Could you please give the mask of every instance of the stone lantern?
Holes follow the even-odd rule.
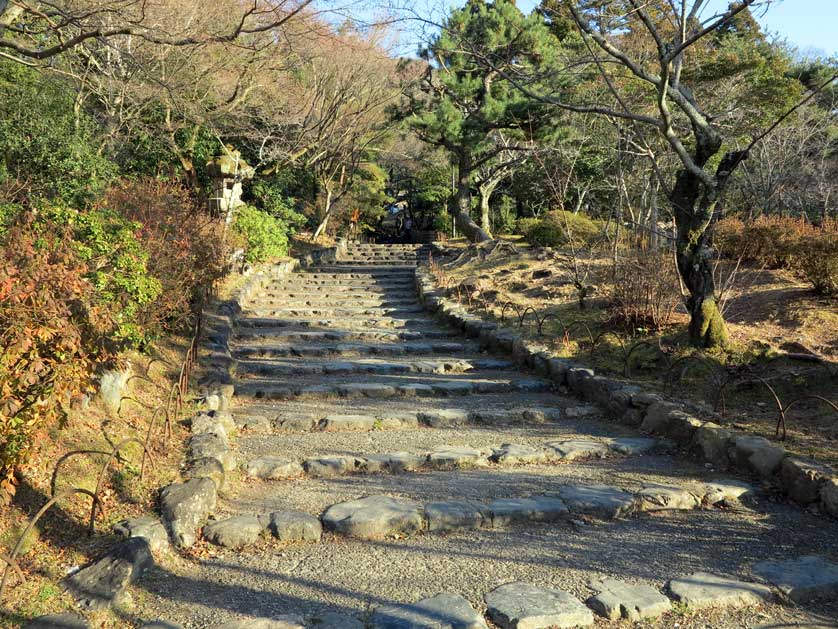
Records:
[[[228,224],[232,221],[235,209],[243,204],[241,200],[242,192],[242,182],[253,177],[256,171],[241,156],[240,152],[230,145],[226,145],[222,154],[215,157],[206,164],[206,171],[212,182],[212,191],[209,201],[209,208],[213,216],[223,216]]]

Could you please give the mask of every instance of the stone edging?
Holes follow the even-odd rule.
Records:
[[[203,310],[204,324],[199,344],[201,359],[198,382],[202,406],[206,409],[190,419],[191,433],[185,465],[182,472],[183,482],[176,482],[160,490],[160,519],[150,516],[129,519],[115,524],[112,531],[125,539],[93,562],[64,579],[62,586],[74,595],[80,608],[90,610],[103,609],[124,602],[128,589],[153,563],[153,553],[168,553],[171,542],[178,548],[188,548],[195,542],[198,530],[215,509],[218,491],[224,487],[226,474],[235,469],[236,461],[228,440],[237,430],[229,410],[234,392],[233,381],[236,365],[229,349],[234,320],[245,302],[268,281],[292,272],[299,266],[300,260],[292,259],[278,264],[247,269],[244,274],[247,281],[226,300],[210,304]],[[338,257],[342,245],[306,256],[305,264],[314,264]]]
[[[568,359],[556,357],[546,348],[523,338],[513,330],[487,321],[467,311],[461,304],[446,297],[445,291],[437,287],[432,275],[427,268],[420,266],[416,270],[416,281],[419,298],[427,310],[492,351],[508,354],[518,363],[531,369],[581,398],[600,407],[611,420],[671,439],[679,446],[693,452],[718,468],[725,469],[731,466],[745,470],[776,486],[791,499],[803,506],[817,504],[823,512],[838,518],[838,474],[832,469],[815,461],[792,456],[781,446],[764,438],[725,428],[713,422],[700,419],[691,414],[689,405],[642,389],[637,385],[621,380],[596,374],[594,370]]]

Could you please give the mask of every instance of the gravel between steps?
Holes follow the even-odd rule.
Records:
[[[270,540],[238,553],[209,549],[216,557],[192,561],[176,559],[152,571],[135,589],[146,616],[157,612],[190,628],[203,627],[235,615],[272,616],[297,612],[309,617],[330,611],[362,615],[372,606],[394,602],[412,602],[444,590],[462,594],[482,611],[482,594],[497,586],[517,579],[564,589],[583,599],[593,593],[586,587],[591,579],[605,576],[648,583],[661,589],[668,579],[700,570],[749,579],[748,565],[767,558],[781,559],[814,551],[835,553],[838,525],[786,505],[763,503],[761,513],[746,515],[719,510],[676,513],[580,526],[570,524],[540,525],[506,531],[470,531],[381,542],[361,542],[343,539],[319,544],[283,546]],[[693,628],[796,627],[813,613],[829,618],[838,617],[838,606],[809,605],[805,611],[773,605],[735,612],[701,612],[684,616],[670,616],[642,626]]]

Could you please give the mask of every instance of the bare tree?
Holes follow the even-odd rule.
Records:
[[[154,44],[179,47],[238,41],[242,38],[276,30],[304,11],[315,0],[249,0],[245,2],[212,2],[152,0],[0,0],[0,55],[30,65],[52,58],[92,40],[107,40],[118,37],[131,36]]]

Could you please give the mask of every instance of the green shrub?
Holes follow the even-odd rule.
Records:
[[[0,200],[0,238],[4,234],[15,218],[17,216],[21,213],[22,209],[20,205],[13,203],[5,203]]]
[[[293,200],[288,198],[278,186],[272,185],[264,181],[258,181],[253,186],[252,194],[259,202],[261,209],[285,224],[290,236],[307,223],[307,219],[304,215],[296,211],[293,205]]]
[[[518,229],[527,241],[534,245],[554,247],[560,247],[571,245],[578,247],[592,245],[601,238],[604,232],[603,226],[583,215],[564,211],[552,211],[537,219],[518,219]]]
[[[271,258],[282,257],[288,254],[288,237],[289,229],[286,223],[268,213],[248,205],[244,205],[236,210],[236,215],[233,225],[234,232],[240,236],[245,251],[244,256],[245,261],[249,263],[256,263],[263,262]]]
[[[0,61],[0,181],[14,179],[25,182],[31,194],[58,200],[71,205],[81,206],[95,198],[115,175],[116,166],[98,152],[102,142],[96,138],[99,127],[92,117],[82,110],[77,113],[74,108],[76,93],[74,89],[57,78],[12,62]]]
[[[68,226],[72,235],[72,246],[88,267],[85,277],[92,283],[103,303],[114,306],[117,326],[113,338],[121,346],[137,347],[149,340],[139,321],[144,309],[158,298],[162,290],[160,281],[149,273],[149,254],[138,236],[140,224],[123,218],[111,209],[96,208],[83,211],[59,206],[42,208],[37,216],[41,230],[50,231],[57,226]]]

